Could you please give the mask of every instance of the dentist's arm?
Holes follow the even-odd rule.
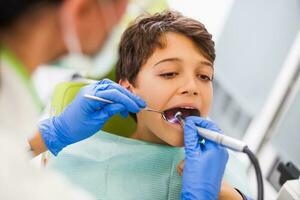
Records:
[[[48,149],[55,155],[56,155],[65,147],[69,145],[85,139],[93,135],[102,128],[109,118],[118,113],[125,117],[131,112],[136,113],[146,106],[145,102],[139,97],[133,94],[118,84],[108,79],[105,79],[94,84],[83,87],[75,98],[60,115],[42,121],[39,125],[39,130],[37,133],[29,142],[34,153],[36,155]],[[88,99],[83,96],[87,94],[103,98],[115,102],[110,104]]]
[[[228,154],[227,150],[223,147],[207,140],[206,139],[205,144],[200,144],[200,140],[202,139],[197,132],[196,125],[200,127],[212,130],[220,133],[221,132],[213,122],[203,119],[199,117],[188,117],[185,122],[184,131],[185,155],[185,162],[183,172],[183,183],[181,197],[184,200],[214,200],[218,199],[222,180],[225,168],[228,158]]]
[[[28,141],[30,146],[30,149],[34,155],[35,156],[36,156],[48,150],[46,145],[42,137],[40,132],[38,130],[33,137],[34,138],[32,138]]]

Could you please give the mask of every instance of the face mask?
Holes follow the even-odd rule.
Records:
[[[62,24],[63,30],[63,38],[68,51],[68,55],[64,57],[60,60],[61,65],[65,66],[63,67],[71,68],[75,70],[80,74],[83,76],[87,76],[89,72],[93,67],[93,62],[91,58],[86,55],[83,54],[79,38],[76,32],[74,22],[72,18],[67,14],[65,14],[63,20],[62,19],[63,25]]]

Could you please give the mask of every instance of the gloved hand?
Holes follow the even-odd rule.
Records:
[[[201,136],[197,133],[196,125],[200,127],[204,128],[221,133],[221,130],[211,121],[206,120],[202,118],[198,117],[191,116],[186,118],[184,129],[185,158],[185,162],[183,172],[182,189],[181,198],[184,200],[189,200],[193,199],[202,200],[214,200],[218,199],[221,183],[228,158],[228,153],[227,149],[206,139],[204,144],[200,144],[201,139],[202,140]]]
[[[128,112],[136,113],[146,106],[146,103],[140,98],[118,84],[108,79],[105,79],[93,84],[83,87],[74,99],[59,116],[42,121],[39,126],[40,133],[48,149],[56,156],[65,146],[78,142],[91,136],[101,129],[110,117],[118,113],[119,113],[124,117],[128,117]],[[115,103],[105,103],[83,97],[86,94],[92,95],[113,101]]]

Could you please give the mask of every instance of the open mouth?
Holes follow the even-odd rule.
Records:
[[[189,116],[200,116],[200,111],[198,109],[191,107],[176,107],[163,111],[164,115],[163,115],[165,120],[171,123],[176,124],[180,124],[180,123],[176,117],[175,118],[175,114],[178,112],[181,112],[183,118],[185,118]]]

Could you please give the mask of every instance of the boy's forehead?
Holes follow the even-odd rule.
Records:
[[[155,48],[151,56],[147,59],[146,63],[154,65],[157,65],[158,62],[164,61],[177,62],[181,62],[189,58],[191,62],[194,61],[204,65],[207,65],[213,67],[213,64],[207,59],[204,56],[196,45],[191,39],[184,35],[179,33],[168,32],[163,35],[159,40],[163,43],[162,48]]]

